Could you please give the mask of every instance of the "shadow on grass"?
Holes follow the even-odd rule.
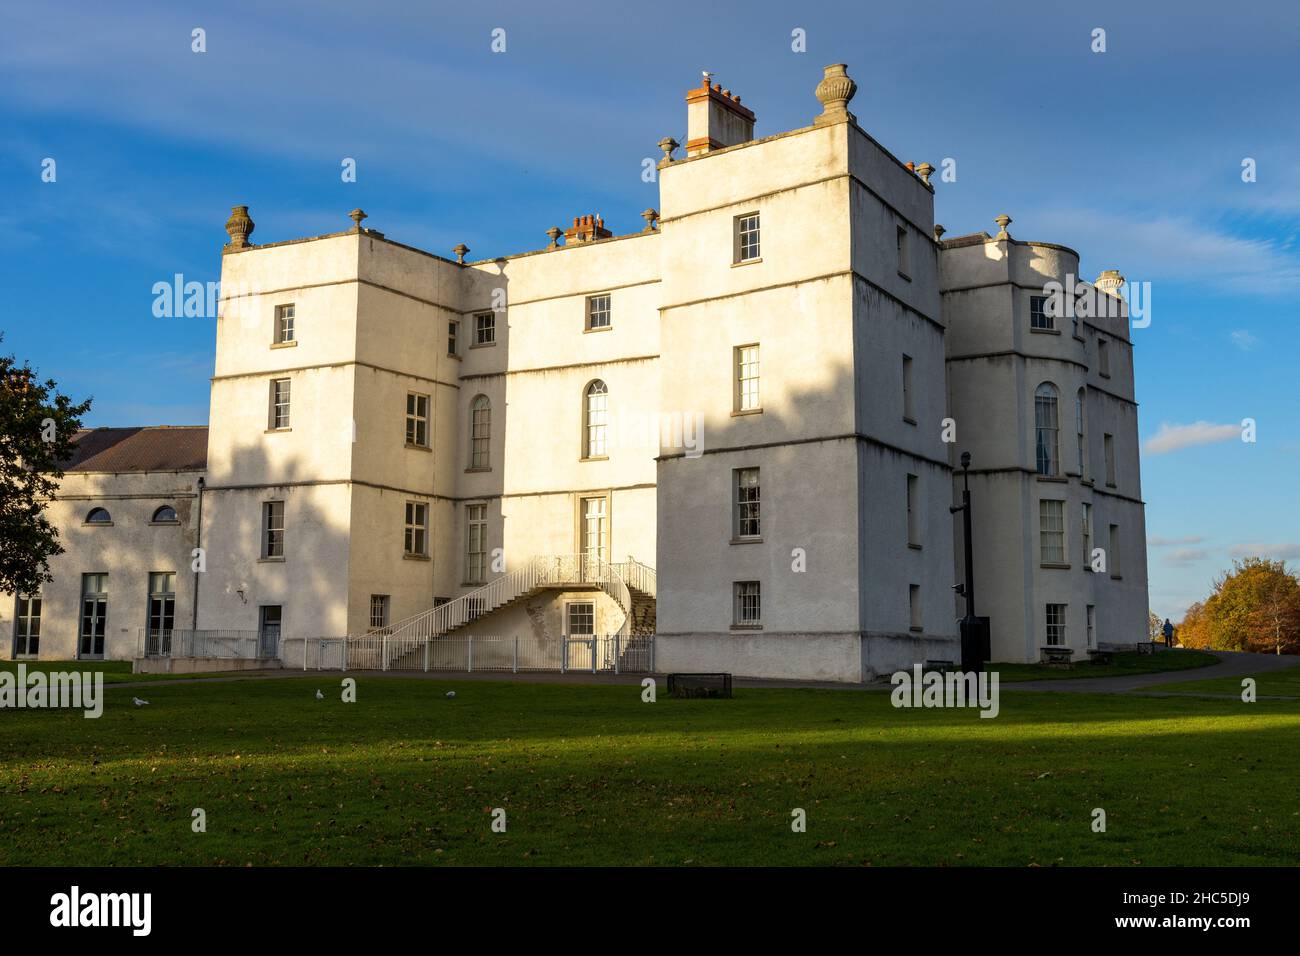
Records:
[[[895,710],[886,695],[809,690],[741,690],[734,701],[640,701],[640,688],[386,680],[358,683],[358,704],[341,704],[337,679],[286,680],[151,688],[149,707],[131,708],[127,689],[112,693],[103,718],[92,722],[65,712],[7,713],[0,732],[0,863],[14,864],[728,864],[1020,865],[1294,863],[1299,853],[1291,767],[1277,758],[1300,745],[1300,707],[1082,695],[1016,695],[993,721],[969,711]],[[808,833],[791,833],[790,813],[796,806],[808,812]],[[491,809],[507,810],[507,833],[491,833]],[[1091,832],[1092,810],[1107,810],[1108,832]],[[207,811],[207,833],[190,831],[195,806]]]

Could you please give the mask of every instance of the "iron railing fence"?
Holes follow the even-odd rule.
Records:
[[[172,629],[138,628],[140,656],[152,658],[273,659],[279,658],[280,640],[278,635],[260,634],[256,631],[225,629]]]
[[[608,635],[567,635],[556,641],[544,643],[515,636],[457,636],[404,639],[381,634],[356,637],[287,638],[284,642],[282,661],[285,667],[314,670],[459,671],[531,672],[652,673],[654,665],[654,636],[627,637],[617,633]]]

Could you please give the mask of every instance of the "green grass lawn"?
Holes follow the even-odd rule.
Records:
[[[640,687],[359,678],[357,704],[340,702],[338,676],[321,676],[152,687],[147,708],[131,707],[129,689],[110,690],[103,717],[93,721],[67,711],[0,711],[0,865],[523,864],[1077,865],[1294,864],[1300,861],[1300,806],[1294,801],[1294,755],[1300,748],[1300,704],[1066,694],[1003,694],[999,718],[981,720],[975,710],[894,710],[887,692],[741,689],[733,701],[640,701]],[[507,833],[490,832],[493,807],[507,810]],[[790,832],[791,809],[807,811],[807,833]],[[1108,833],[1090,831],[1095,806],[1108,812]],[[191,809],[206,809],[207,833],[191,832]]]
[[[1275,671],[1263,672],[1255,676],[1257,696],[1279,696],[1300,698],[1300,665]],[[1163,692],[1197,694],[1225,694],[1239,696],[1243,690],[1240,676],[1206,680],[1182,682],[1152,688]]]
[[[0,661],[0,671],[16,672],[20,663],[25,667],[27,673],[42,672],[104,672],[104,684],[191,678],[218,675],[200,674],[133,674],[131,661],[59,661],[31,660],[15,661]]]
[[[999,671],[1001,682],[1014,682],[1034,680],[1115,677],[1199,668],[1216,664],[1219,659],[1210,652],[1176,649],[1152,654],[1141,654],[1134,652],[1114,653],[1110,665],[1085,660],[1068,669],[1040,664],[1015,664],[999,663],[987,665],[989,669]]]

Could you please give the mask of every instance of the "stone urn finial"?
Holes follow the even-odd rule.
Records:
[[[360,208],[356,208],[348,215],[354,223],[354,231],[358,232],[362,231],[362,221],[368,217]]]
[[[1114,296],[1119,296],[1119,291],[1125,284],[1125,278],[1118,270],[1108,269],[1101,272],[1094,283],[1097,289]]]
[[[463,243],[459,243],[452,250],[456,256],[458,264],[464,264],[465,256],[471,249]]]
[[[1005,214],[1001,214],[993,220],[1000,226],[1000,230],[994,238],[998,240],[1008,240],[1011,238],[1007,230],[1007,226],[1013,221],[1009,215]]]
[[[664,154],[661,162],[672,162],[672,152],[681,145],[671,137],[664,137],[657,144]]]
[[[232,206],[232,214],[224,226],[231,239],[227,245],[236,248],[243,248],[252,244],[247,240],[255,228],[255,224],[249,215],[247,205]]]
[[[915,171],[925,185],[930,185],[930,177],[936,169],[927,162],[923,162],[917,166]]]
[[[946,231],[946,229],[942,224],[937,224],[933,227],[934,241],[939,242]]]
[[[656,223],[659,217],[658,212],[652,208],[648,208],[642,212],[641,216],[646,222],[646,226],[643,232],[653,232],[656,228]]]
[[[550,244],[545,248],[550,249],[555,249],[559,248],[558,243],[558,238],[564,233],[558,226],[552,226],[545,232],[550,240]]]
[[[823,106],[823,113],[814,120],[814,125],[823,125],[856,119],[847,109],[847,105],[857,92],[857,85],[847,73],[847,64],[831,64],[824,68],[824,76],[815,89],[815,95]]]

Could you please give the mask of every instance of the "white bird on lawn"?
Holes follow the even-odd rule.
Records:
[[[323,700],[324,696],[321,690],[318,689],[315,695],[317,700]]]
[[[145,706],[149,704],[149,702],[138,697],[133,697],[133,704],[137,707]]]
[[[448,698],[456,698],[456,691],[448,691],[445,696]]]

